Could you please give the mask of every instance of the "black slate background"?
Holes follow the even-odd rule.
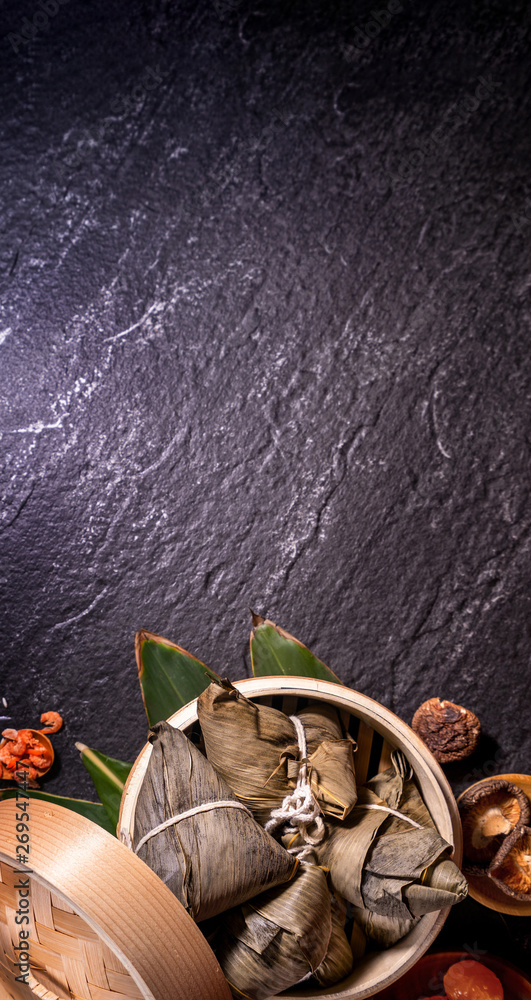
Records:
[[[2,694],[7,700],[4,725],[35,725],[42,710],[61,710],[66,726],[53,740],[59,757],[45,787],[57,793],[94,797],[73,741],[132,761],[147,734],[133,655],[133,633],[140,625],[169,637],[234,679],[248,674],[249,604],[299,636],[347,682],[410,720],[420,701],[438,694],[476,711],[486,734],[474,759],[447,771],[456,792],[491,772],[531,771],[529,714],[530,606],[530,177],[529,7],[523,2],[404,2],[378,26],[374,3],[95,0],[88,4],[5,0],[1,5],[0,274]],[[528,921],[504,920],[469,901],[453,914],[439,943],[504,954],[529,967]],[[360,34],[370,20],[380,30],[371,41]]]

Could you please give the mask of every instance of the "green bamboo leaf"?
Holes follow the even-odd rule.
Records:
[[[17,798],[21,801],[21,795],[44,800],[67,808],[81,815],[95,823],[111,834],[116,836],[116,825],[113,825],[103,805],[86,800],[69,798],[34,790],[13,789],[0,790],[0,799]]]
[[[81,753],[83,763],[92,778],[96,791],[111,822],[116,830],[118,821],[121,798],[126,780],[133,765],[107,756],[82,744],[77,741],[76,746]]]
[[[150,726],[168,718],[183,706],[199,696],[212,680],[220,680],[219,676],[199,660],[177,645],[157,635],[141,629],[135,636],[135,648],[142,695]]]
[[[304,676],[342,684],[341,680],[305,646],[296,638],[269,620],[265,620],[252,612],[253,624],[250,647],[253,676],[288,675]]]

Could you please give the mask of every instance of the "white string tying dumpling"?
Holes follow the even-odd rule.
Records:
[[[305,857],[322,841],[325,831],[321,810],[309,784],[308,777],[307,743],[303,724],[297,716],[290,716],[296,731],[300,754],[300,765],[296,786],[293,792],[287,795],[284,799],[281,807],[272,811],[270,819],[265,826],[266,832],[272,833],[282,825],[287,824],[285,832],[289,834],[299,834],[306,846],[302,848],[290,848],[289,851],[301,859]],[[316,827],[313,834],[309,833],[310,827]]]

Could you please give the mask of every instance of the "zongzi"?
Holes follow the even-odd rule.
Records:
[[[248,806],[259,821],[265,825],[270,818],[272,810],[279,808],[288,794],[294,789],[304,757],[297,731],[297,724],[281,711],[250,701],[228,682],[212,683],[198,698],[198,714],[208,759],[232,789],[237,798]],[[338,715],[331,707],[320,704],[301,710],[296,718],[302,723],[306,747],[309,785],[320,809],[324,814],[344,819],[355,804],[357,796],[353,756],[354,742],[343,730]]]
[[[151,728],[149,737],[153,748],[137,802],[132,847],[172,891],[196,921],[207,919],[256,895],[266,889],[287,881],[294,875],[298,862],[258,824],[245,806],[235,800],[232,792],[183,732],[162,721]]]
[[[360,907],[364,906],[361,884],[365,860],[371,844],[379,829],[388,820],[391,810],[396,809],[403,796],[405,784],[412,772],[405,758],[401,753],[395,752],[392,756],[392,766],[374,777],[358,790],[358,802],[345,822],[338,822],[333,819],[327,822],[325,836],[314,849],[315,860],[330,870],[331,889],[345,898],[352,904]],[[281,838],[286,849],[293,850],[304,845],[300,836],[287,833]]]
[[[247,903],[224,914],[211,944],[235,998],[243,996],[252,1000],[264,1000],[289,988],[319,970],[327,952],[331,934],[331,910],[330,897],[325,874],[319,867],[302,863],[291,882],[261,894]]]
[[[419,918],[409,916],[407,919],[385,916],[362,907],[352,907],[352,915],[354,919],[351,938],[351,945],[354,951],[357,945],[359,949],[359,942],[368,938],[381,949],[390,948],[409,932],[416,924]],[[355,955],[360,957],[363,953],[363,948]]]
[[[374,777],[359,789],[358,803],[344,823],[328,819],[324,838],[313,850],[318,862],[329,868],[331,888],[342,895],[353,905],[407,924],[412,918],[457,903],[467,895],[467,882],[459,870],[448,856],[451,846],[440,836],[412,778],[412,773],[403,754],[396,750],[392,755],[392,767]],[[281,839],[287,849],[297,846],[300,838],[287,835]]]
[[[387,830],[378,836],[368,853],[362,878],[361,891],[365,906],[373,912],[403,920],[447,907],[462,900],[467,895],[467,882],[455,864],[446,855],[451,848],[434,829],[412,829],[398,833]]]
[[[318,969],[314,973],[314,977],[322,987],[331,986],[342,980],[351,972],[354,962],[354,958],[352,950],[345,932],[346,909],[338,901],[335,896],[331,899],[331,935],[326,955]]]

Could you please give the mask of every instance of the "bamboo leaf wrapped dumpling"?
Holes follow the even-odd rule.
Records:
[[[403,754],[395,752],[392,756],[392,767],[377,775],[358,790],[358,802],[346,820],[340,823],[332,819],[326,823],[325,838],[313,849],[318,862],[329,869],[332,890],[356,906],[363,907],[364,903],[361,888],[362,875],[368,851],[378,831],[389,818],[389,809],[396,809],[404,794],[404,786],[412,772]],[[287,849],[305,846],[299,836],[285,835],[281,840]],[[426,810],[429,822],[433,824]]]
[[[362,876],[361,891],[365,907],[375,913],[390,917],[405,924],[413,918],[453,905],[466,897],[468,890],[466,879],[452,860],[448,857],[451,847],[439,834],[424,802],[413,780],[411,771],[407,773],[403,765],[404,755],[397,751],[392,755],[394,770],[404,776],[397,810],[410,820],[420,825],[420,829],[409,822],[392,815],[385,819],[368,851]],[[382,776],[378,775],[367,784],[385,793],[386,772]]]
[[[467,882],[457,867],[446,855],[451,848],[434,829],[412,829],[401,832],[383,832],[376,839],[367,856],[362,879],[361,891],[365,907],[372,911],[401,920],[419,916],[454,904],[464,899],[467,893]]]
[[[354,958],[352,950],[345,932],[346,904],[341,905],[333,896],[331,902],[331,935],[326,955],[321,964],[314,973],[314,977],[321,987],[331,986],[343,980],[352,970],[354,963]]]
[[[396,750],[392,755],[392,767],[377,775],[359,789],[358,802],[345,822],[327,821],[324,839],[314,849],[319,863],[329,868],[331,888],[361,910],[368,910],[408,926],[413,918],[460,902],[467,894],[466,879],[448,856],[451,846],[440,836],[412,778],[412,772],[403,754]],[[299,837],[286,836],[281,839],[287,848],[303,845]],[[405,819],[393,815],[392,810],[399,811]]]
[[[301,762],[301,755],[295,724],[286,714],[271,707],[258,704],[246,698],[228,682],[213,682],[198,698],[198,716],[205,744],[207,757],[232,789],[237,798],[248,806],[260,823],[266,825],[272,810],[280,807],[284,799],[295,787]],[[357,796],[353,756],[355,745],[350,737],[344,734],[337,712],[330,706],[319,703],[299,711],[298,716],[303,725],[307,746],[309,782],[316,801],[324,814],[344,819],[355,804]]]
[[[327,952],[331,934],[331,910],[330,897],[325,874],[319,867],[302,863],[293,879],[287,884],[261,894],[242,906],[223,914],[216,932],[210,942],[218,961],[235,997],[262,1000],[282,992],[319,969]]]
[[[153,748],[137,801],[132,845],[136,852],[170,889],[196,921],[205,920],[256,895],[265,889],[287,881],[294,875],[298,862],[257,823],[247,808],[235,801],[233,793],[184,733],[165,722],[160,722],[151,728],[149,738]]]
[[[412,930],[420,918],[409,917],[405,920],[382,915],[364,908],[352,907],[352,915],[354,919],[351,941],[353,949],[362,936],[368,938],[382,949],[391,947]]]

